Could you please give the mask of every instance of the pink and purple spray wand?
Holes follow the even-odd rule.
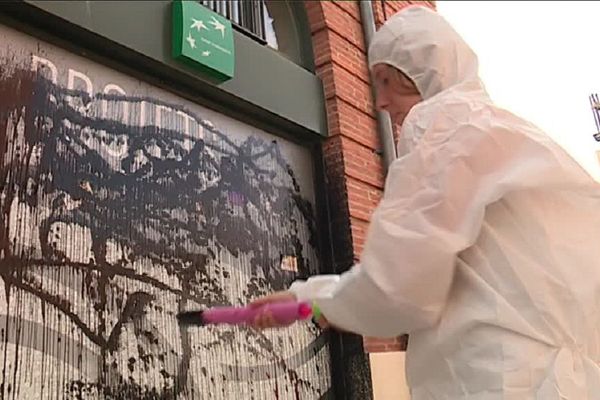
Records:
[[[311,317],[317,319],[320,313],[316,305],[312,305],[305,302],[292,302],[272,303],[257,307],[246,306],[240,307],[232,306],[216,307],[201,311],[188,311],[177,314],[177,318],[180,324],[185,325],[193,325],[202,326],[210,324],[224,324],[235,325],[250,324],[260,315],[264,313],[270,313],[274,320],[283,325],[290,324],[297,321],[305,320]]]

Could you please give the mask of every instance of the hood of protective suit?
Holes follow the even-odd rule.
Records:
[[[406,118],[401,129],[397,146],[398,155],[403,156],[412,151],[421,140],[432,121],[442,108],[447,107],[448,100],[454,104],[491,103],[491,101],[478,74],[478,58],[472,49],[442,16],[426,7],[412,6],[391,17],[375,34],[369,48],[369,66],[371,70],[375,64],[387,64],[401,71],[414,82],[424,101],[414,106]],[[462,107],[467,114],[468,108]]]
[[[406,9],[390,18],[375,34],[369,48],[369,68],[377,64],[388,64],[398,69],[414,81],[424,101],[457,85],[471,81],[478,81],[478,60],[476,55],[473,51],[443,17],[426,7],[414,6]]]

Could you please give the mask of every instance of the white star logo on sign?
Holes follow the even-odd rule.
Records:
[[[208,28],[204,23],[202,20],[198,20],[194,18],[190,18],[194,21],[193,22],[190,28],[191,29],[196,29],[199,33],[201,29],[209,30],[208,29]]]
[[[213,20],[208,23],[213,25],[214,29],[219,31],[222,33],[222,37],[224,37],[225,31],[225,26],[214,17],[211,17],[212,19]]]
[[[191,33],[188,33],[186,40],[189,44],[192,49],[196,48],[195,40],[191,35]]]

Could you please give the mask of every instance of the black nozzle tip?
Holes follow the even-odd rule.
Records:
[[[200,326],[204,325],[202,315],[202,311],[190,311],[186,312],[181,312],[176,315],[177,321],[178,319],[179,324],[186,325],[196,325]]]

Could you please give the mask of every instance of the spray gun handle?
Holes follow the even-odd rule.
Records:
[[[309,304],[301,302],[283,302],[279,303],[271,303],[258,307],[218,307],[203,311],[203,319],[206,324],[246,324],[251,323],[260,315],[264,313],[269,313],[277,323],[284,325],[290,324],[296,321],[307,319],[312,315],[312,309]]]

